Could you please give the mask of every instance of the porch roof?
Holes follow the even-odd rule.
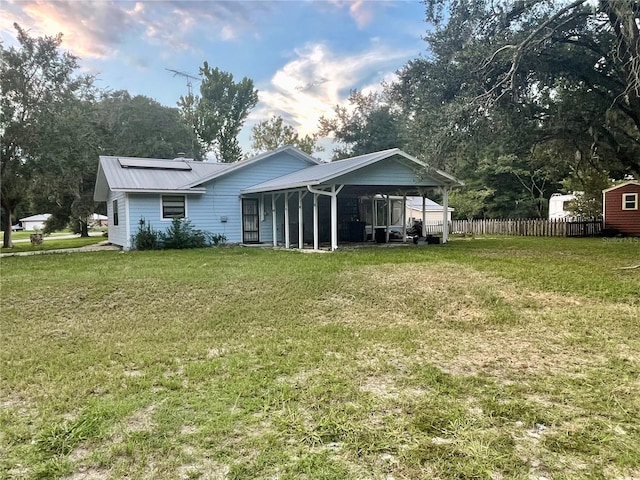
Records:
[[[399,187],[451,186],[463,185],[463,183],[447,173],[437,169],[431,168],[425,163],[397,148],[382,151],[309,167],[293,173],[264,182],[242,190],[242,194],[262,193],[295,189],[333,183],[341,177],[358,171],[384,160],[394,157],[402,163],[414,170],[416,174],[413,182],[408,186],[406,182],[394,183],[391,179],[384,185],[386,188]]]

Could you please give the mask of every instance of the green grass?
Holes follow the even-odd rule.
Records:
[[[357,479],[365,478],[526,479],[638,478],[640,468],[640,269],[621,268],[640,264],[638,242],[591,239],[476,238],[456,239],[446,246],[362,249],[323,255],[245,248],[10,257],[1,259],[0,412],[0,478]]]
[[[71,248],[77,248],[98,243],[105,240],[106,237],[96,236],[82,238],[82,237],[59,239],[54,238],[56,237],[46,237],[41,245],[33,245],[29,242],[14,243],[14,247],[10,249],[4,248],[0,248],[0,253],[12,253],[36,251],[44,251]]]

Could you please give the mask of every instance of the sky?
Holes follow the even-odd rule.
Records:
[[[381,81],[393,81],[397,69],[426,52],[426,43],[421,39],[427,30],[423,5],[413,0],[340,0],[225,1],[183,0],[110,1],[94,0],[0,0],[0,34],[6,47],[15,45],[14,21],[34,36],[63,34],[62,48],[80,57],[81,71],[95,76],[97,87],[113,90],[128,90],[132,95],[143,94],[171,107],[188,91],[187,78],[175,71],[198,77],[199,68],[205,60],[213,67],[232,73],[236,82],[245,77],[252,79],[259,93],[259,102],[251,112],[239,139],[245,153],[250,149],[250,130],[255,123],[277,114],[303,135],[316,133],[320,116],[332,117],[336,105],[345,105],[351,89],[366,91],[380,90]],[[332,146],[330,138],[320,142],[327,149],[321,156],[330,157]],[[194,92],[198,91],[199,81],[192,80]]]

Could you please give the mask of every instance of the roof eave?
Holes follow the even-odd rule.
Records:
[[[206,188],[190,189],[184,189],[180,188],[176,189],[154,189],[134,188],[130,188],[122,187],[120,188],[112,188],[111,190],[115,192],[136,193],[147,193],[176,194],[201,194],[206,193]]]

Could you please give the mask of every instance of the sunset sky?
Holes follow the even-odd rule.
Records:
[[[421,38],[427,31],[423,5],[416,1],[381,0],[273,1],[216,1],[154,0],[141,2],[85,0],[2,0],[0,4],[0,33],[5,46],[15,45],[14,21],[34,35],[63,33],[63,47],[80,57],[83,70],[96,76],[99,87],[146,95],[167,106],[175,106],[179,97],[187,92],[186,79],[166,70],[171,69],[197,76],[199,68],[206,59],[210,65],[232,73],[237,81],[245,76],[252,78],[259,93],[259,103],[251,113],[241,137],[243,148],[247,151],[250,128],[256,122],[278,114],[305,135],[316,131],[320,115],[331,116],[335,106],[344,102],[351,89],[378,89],[381,80],[392,80],[395,72],[409,60],[425,53],[426,44]],[[199,87],[195,79],[194,90]]]

